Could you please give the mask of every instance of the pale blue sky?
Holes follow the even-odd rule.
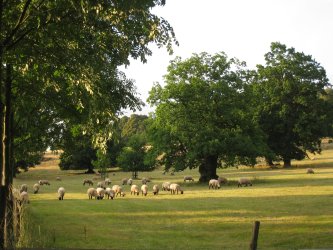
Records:
[[[246,62],[249,68],[254,68],[258,64],[264,64],[264,54],[269,51],[271,42],[277,41],[310,55],[325,68],[331,83],[333,82],[333,0],[204,0],[166,0],[166,6],[152,9],[152,12],[166,19],[173,27],[180,45],[174,48],[174,55],[168,55],[165,48],[159,49],[152,46],[154,52],[146,64],[132,60],[130,66],[124,70],[128,78],[136,80],[137,90],[142,100],[146,101],[148,93],[155,81],[163,84],[163,76],[170,61],[177,56],[188,58],[194,53],[208,52],[212,54],[223,51],[230,57],[235,57]],[[152,110],[147,104],[142,113],[146,113]]]

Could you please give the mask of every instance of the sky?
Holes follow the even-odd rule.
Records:
[[[249,69],[255,69],[257,64],[264,64],[264,54],[270,51],[270,43],[279,42],[289,47],[293,47],[298,51],[310,55],[325,68],[329,81],[333,84],[333,0],[204,0],[166,0],[166,6],[153,8],[151,12],[167,20],[174,29],[179,45],[174,47],[174,55],[169,55],[165,47],[159,49],[155,46],[151,46],[153,54],[145,64],[132,59],[129,67],[120,69],[130,78],[135,80],[139,96],[144,102],[148,98],[150,90],[155,82],[159,82],[163,86],[163,77],[167,72],[167,67],[172,59],[178,56],[184,59],[189,58],[194,53],[206,52],[213,54],[224,51],[229,58],[235,57],[246,62]],[[142,111],[135,113],[147,114],[154,110],[147,104]],[[132,112],[126,112],[129,116]]]

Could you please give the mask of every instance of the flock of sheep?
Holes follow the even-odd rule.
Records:
[[[130,185],[130,195],[139,195],[140,193],[145,196],[148,194],[148,187],[147,183],[150,182],[150,178],[144,178],[141,180],[142,184],[140,189],[138,185],[134,184],[131,178],[126,178],[122,179],[120,185],[114,185],[110,188],[111,181],[108,177],[103,181],[99,181],[96,188],[90,186],[87,191],[88,199],[102,199],[105,197],[108,199],[113,199],[119,195],[120,197],[124,197],[125,195],[123,188],[124,185]],[[19,190],[13,187],[13,193],[14,197],[22,203],[29,203],[28,188],[28,184],[22,184]],[[161,188],[164,191],[169,191],[173,194],[183,194],[184,192],[179,184],[176,183],[164,182]],[[208,189],[219,189],[221,186],[221,184],[227,184],[228,182],[227,178],[221,177],[217,179],[211,179],[208,184]],[[40,180],[33,185],[33,193],[37,194],[41,186],[46,185],[50,185],[50,182],[47,180]],[[238,187],[247,186],[252,186],[251,180],[247,178],[240,178],[237,183]],[[64,187],[59,187],[58,192],[58,199],[63,200],[66,191]],[[93,186],[94,182],[89,179],[83,179],[83,185]],[[152,194],[157,195],[160,189],[156,183],[152,189]],[[184,182],[189,181],[194,181],[193,176],[184,176]],[[307,174],[314,174],[314,170],[311,168],[307,168]],[[61,177],[57,177],[56,180],[61,181]]]

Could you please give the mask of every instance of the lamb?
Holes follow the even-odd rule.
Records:
[[[105,182],[103,181],[97,183],[97,188],[101,188],[105,189],[106,187]]]
[[[165,191],[170,191],[170,182],[164,182],[162,185],[162,190]]]
[[[122,181],[122,185],[126,185],[128,180],[128,178],[123,178]]]
[[[175,194],[179,192],[182,194],[183,194],[183,190],[181,188],[179,184],[173,183],[171,185],[170,183],[170,188],[171,194]]]
[[[20,193],[25,192],[23,191],[28,192],[28,188],[27,184],[22,184],[20,189]]]
[[[136,185],[132,185],[131,188],[131,196],[133,192],[134,196],[135,194],[139,195],[139,187]]]
[[[38,182],[40,186],[45,185],[50,185],[49,181],[47,180],[39,180],[39,182]]]
[[[223,184],[227,184],[228,182],[227,178],[224,177],[220,177],[219,176],[218,181],[220,185]]]
[[[314,174],[314,170],[311,168],[307,168],[307,174]]]
[[[244,185],[247,186],[249,185],[252,186],[252,182],[247,178],[240,178],[238,182],[238,187],[242,186],[241,187]]]
[[[141,187],[141,191],[142,195],[143,195],[147,196],[148,188],[149,187],[145,184],[144,183]]]
[[[103,199],[105,194],[105,189],[101,187],[99,187],[96,189],[97,195],[97,199]]]
[[[127,180],[127,185],[132,185],[133,181],[131,178]]]
[[[58,190],[58,198],[59,200],[63,200],[64,198],[65,193],[65,189],[62,187],[61,186]]]
[[[104,181],[105,185],[107,185],[107,186],[111,184],[111,180],[108,178],[107,177]]]
[[[118,194],[123,197],[125,196],[125,194],[122,190],[122,187],[118,185],[114,185],[112,188],[112,189],[115,193],[117,197],[118,195]]]
[[[109,200],[109,198],[113,199],[115,195],[115,193],[111,188],[107,187],[105,191],[105,194]]]
[[[92,199],[94,196],[96,200],[97,196],[97,192],[95,188],[89,188],[87,191],[87,192],[89,199]]]
[[[156,195],[159,193],[159,186],[158,185],[154,185],[153,188],[153,194]]]
[[[38,183],[35,183],[33,186],[34,195],[35,194],[37,194],[39,190],[40,186]]]
[[[93,186],[93,181],[89,179],[84,179],[83,182],[84,187],[86,183],[87,184],[90,186]]]
[[[188,181],[192,181],[193,183],[194,180],[192,176],[184,176],[184,182]]]
[[[20,204],[23,204],[28,203],[29,205],[29,197],[27,192],[25,191],[24,191],[20,193]]]
[[[210,188],[215,189],[219,189],[220,188],[220,184],[218,180],[214,179],[211,179],[209,182],[209,190]]]

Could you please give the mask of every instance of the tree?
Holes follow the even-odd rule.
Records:
[[[188,167],[193,168],[199,167],[200,181],[205,182],[212,178],[217,178],[216,171],[217,167],[228,166],[239,164],[254,164],[256,156],[260,155],[260,151],[264,150],[260,131],[257,127],[252,116],[253,112],[250,105],[251,97],[246,85],[249,75],[244,69],[244,64],[235,59],[228,59],[225,53],[213,55],[203,53],[195,54],[189,59],[183,61],[177,57],[168,67],[168,72],[165,78],[165,84],[163,88],[158,84],[154,86],[150,92],[149,102],[157,107],[149,133],[155,155],[161,155],[157,159],[158,163],[168,169],[172,167],[179,171]]]
[[[320,152],[320,140],[323,136],[327,136],[333,121],[329,119],[328,105],[321,96],[326,95],[325,88],[329,85],[324,68],[309,55],[297,51],[293,48],[288,48],[283,44],[275,42],[271,44],[271,51],[265,54],[266,66],[260,65],[257,66],[258,78],[253,88],[256,95],[257,105],[256,103],[258,122],[262,130],[266,133],[268,146],[274,152],[276,157],[283,159],[285,167],[290,167],[292,159],[302,160],[306,155],[306,151],[310,151],[311,153]]]

